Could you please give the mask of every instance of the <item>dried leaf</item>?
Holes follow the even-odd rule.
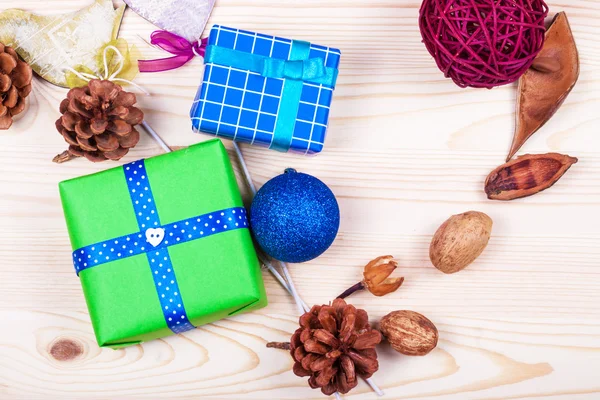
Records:
[[[579,76],[579,61],[578,52],[566,14],[562,12],[557,14],[547,32],[544,45],[533,65],[519,80],[515,133],[512,145],[506,161],[509,161],[530,137],[538,130],[555,114],[575,85]]]

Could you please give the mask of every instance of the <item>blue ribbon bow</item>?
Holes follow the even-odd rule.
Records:
[[[296,80],[308,81],[324,77],[326,74],[326,67],[322,58],[314,58],[306,60],[285,60],[270,58],[265,60],[262,75],[266,77],[277,78],[284,78]]]

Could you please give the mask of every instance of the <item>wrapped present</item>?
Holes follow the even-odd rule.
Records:
[[[328,123],[331,101],[337,78],[341,52],[337,49],[317,45],[306,42],[270,36],[215,25],[211,30],[206,51],[204,78],[191,110],[192,129],[243,142],[260,145],[284,152],[291,151],[307,154],[315,154],[323,149]]]
[[[61,182],[60,193],[73,251],[73,262],[82,285],[98,344],[107,347],[122,347],[189,330],[197,326],[266,305],[266,295],[242,200],[227,153],[220,140],[213,140],[179,151],[132,163],[95,174]]]

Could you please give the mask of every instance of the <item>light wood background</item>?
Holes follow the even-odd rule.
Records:
[[[567,11],[581,55],[581,79],[557,116],[525,145],[526,152],[559,151],[581,159],[554,188],[533,197],[508,203],[486,201],[482,184],[489,171],[503,162],[511,141],[516,90],[514,85],[491,90],[461,90],[442,77],[422,44],[417,25],[419,0],[219,0],[209,25],[218,23],[342,48],[343,59],[326,149],[320,156],[308,158],[243,146],[243,150],[257,186],[291,166],[325,180],[337,195],[343,216],[339,236],[332,248],[318,260],[291,268],[302,297],[310,304],[324,304],[361,278],[362,265],[378,255],[394,254],[407,281],[397,293],[381,299],[365,293],[350,298],[355,305],[367,309],[374,322],[392,310],[407,309],[424,313],[440,328],[440,347],[424,358],[403,357],[382,345],[379,351],[381,367],[374,380],[386,391],[386,399],[600,399],[600,87],[600,0],[550,1],[551,13]],[[0,399],[162,398],[199,399],[319,399],[324,397],[291,372],[292,361],[286,352],[264,348],[266,342],[287,340],[297,325],[297,313],[290,298],[268,273],[264,273],[270,305],[261,311],[221,321],[186,334],[116,351],[97,348],[79,282],[71,266],[70,247],[57,191],[57,182],[111,167],[116,163],[92,164],[81,159],[57,166],[50,159],[67,147],[53,125],[66,92],[36,78],[27,113],[0,136]],[[141,76],[136,80],[153,94],[139,99],[148,121],[172,146],[184,146],[210,138],[191,133],[188,112],[203,72],[201,58],[178,70]],[[430,265],[427,248],[434,230],[450,215],[473,209],[488,213],[495,222],[492,240],[482,257],[467,270],[447,277]],[[120,34],[150,58],[167,55],[143,43],[155,27],[127,9]],[[74,12],[90,0],[0,0],[0,9],[15,7],[46,13]],[[122,163],[162,153],[147,136]],[[374,395],[363,382],[347,399],[375,399]]]

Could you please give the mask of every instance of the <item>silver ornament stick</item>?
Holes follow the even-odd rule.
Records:
[[[309,310],[305,310],[303,306],[304,302],[299,295],[290,274],[286,263],[278,260],[288,285],[289,291],[295,301],[299,311],[302,314]],[[242,153],[236,141],[232,141],[235,152],[240,162],[246,183],[251,192],[253,197],[256,195],[257,191]],[[273,268],[267,257],[263,256],[261,260],[269,269]]]
[[[166,151],[164,152],[173,152],[170,148],[152,127],[144,120],[141,124],[150,136]]]

